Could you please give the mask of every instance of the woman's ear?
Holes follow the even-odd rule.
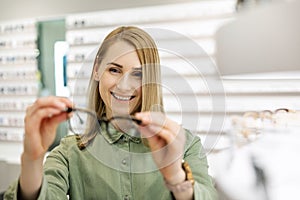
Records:
[[[99,81],[100,80],[99,73],[96,71],[94,71],[94,79],[95,81]]]

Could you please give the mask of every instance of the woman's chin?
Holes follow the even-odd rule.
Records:
[[[122,115],[129,115],[135,113],[135,110],[137,110],[136,106],[120,104],[114,104],[114,106],[112,108],[112,114],[113,116]]]
[[[123,107],[122,109],[122,107],[118,109],[115,108],[112,112],[112,115],[115,116],[122,115],[120,116],[126,115],[130,115],[130,111],[127,109]]]

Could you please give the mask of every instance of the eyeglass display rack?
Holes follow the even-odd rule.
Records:
[[[212,117],[219,118],[225,118],[225,126],[229,120],[227,116],[239,114],[251,110],[257,110],[274,109],[282,107],[288,107],[292,109],[296,109],[300,107],[298,99],[300,79],[270,79],[242,78],[222,79],[221,81],[224,88],[224,93],[218,91],[214,91],[213,87],[208,86],[208,80],[218,79],[218,72],[212,67],[206,67],[214,64],[215,50],[215,33],[219,27],[235,18],[237,14],[235,10],[235,1],[230,0],[226,1],[204,1],[142,7],[110,10],[70,15],[66,17],[66,39],[69,44],[68,63],[67,67],[68,85],[70,88],[72,97],[77,105],[85,106],[85,99],[87,83],[90,77],[93,60],[101,42],[108,33],[114,28],[121,25],[136,25],[142,28],[160,28],[174,31],[186,36],[194,41],[205,50],[206,54],[200,55],[201,74],[199,79],[199,73],[194,71],[189,62],[167,52],[159,51],[161,58],[161,62],[162,66],[169,66],[178,73],[175,77],[162,69],[162,78],[163,85],[176,85],[178,80],[178,74],[188,82],[193,92],[179,85],[174,93],[166,87],[163,87],[165,109],[167,114],[178,122],[182,122],[183,112],[187,113],[184,126],[199,134],[214,133],[219,133],[211,123]],[[169,38],[167,36],[159,41],[168,42],[181,46],[180,42],[175,38]],[[219,106],[218,102],[213,106],[212,97],[220,96],[223,106],[223,111]],[[182,109],[181,102],[193,102],[189,106]],[[197,126],[188,122],[196,118],[200,120]],[[182,96],[179,102],[176,95]]]
[[[24,118],[26,107],[35,101],[38,93],[39,81],[37,65],[37,58],[38,54],[37,45],[37,32],[35,20],[21,20],[23,21],[4,22],[0,22],[0,92],[1,96],[0,103],[0,142],[20,142],[23,140],[24,130]]]
[[[86,90],[96,52],[105,36],[116,27],[123,25],[135,25],[142,28],[153,28],[170,30],[189,38],[204,49],[205,53],[199,53],[203,66],[207,66],[212,63],[211,58],[214,58],[214,34],[218,27],[230,20],[234,19],[234,9],[235,1],[230,0],[226,1],[206,1],[152,6],[101,11],[89,13],[83,13],[70,15],[66,17],[66,39],[69,44],[68,61],[67,67],[68,85],[70,88],[72,97],[76,105],[85,106],[85,100]],[[190,107],[183,111],[188,113],[188,117],[194,118],[199,115],[198,111],[202,112],[200,117],[201,121],[200,127],[194,127],[194,131],[206,131],[211,116],[211,107],[209,99],[205,97],[210,92],[206,85],[205,80],[201,79],[189,61],[183,59],[174,54],[159,49],[162,66],[170,67],[177,72],[175,77],[162,67],[162,77],[165,109],[168,115],[175,120],[180,121],[182,117],[180,106],[176,95],[180,95],[184,102],[192,99],[199,105],[199,109]],[[187,92],[186,88],[176,87],[175,95],[168,87],[164,87],[164,85],[176,85],[178,76],[189,83],[191,93]],[[163,37],[158,41],[167,42],[180,46],[180,39],[176,38],[171,38],[167,35],[160,35]],[[208,68],[202,71],[204,76],[214,76],[215,72],[213,68]],[[197,99],[194,99],[196,93]]]

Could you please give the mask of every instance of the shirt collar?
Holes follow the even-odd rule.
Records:
[[[131,136],[123,132],[117,130],[111,125],[108,126],[109,132],[107,131],[105,127],[107,125],[103,124],[101,126],[101,132],[104,137],[107,141],[108,143],[112,144],[116,142],[122,138],[122,136],[126,137],[127,138],[131,141],[135,143],[141,143],[141,138],[137,137]]]

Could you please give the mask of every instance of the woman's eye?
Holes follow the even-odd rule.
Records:
[[[121,71],[119,69],[112,67],[110,69],[109,67],[109,72],[114,73],[121,73]]]
[[[133,76],[138,78],[142,78],[142,72],[141,71],[137,71],[132,73]]]

